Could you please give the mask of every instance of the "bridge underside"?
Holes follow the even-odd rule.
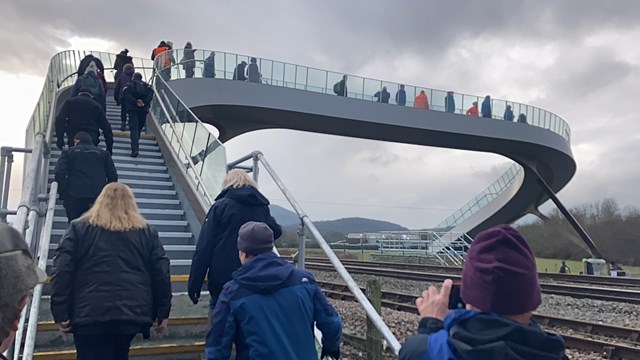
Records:
[[[536,181],[536,171],[556,193],[569,182],[577,169],[568,141],[550,130],[524,124],[388,105],[287,88],[235,81],[198,78],[173,80],[169,82],[172,89],[201,120],[216,127],[220,132],[219,140],[225,142],[244,133],[262,129],[288,129],[359,138],[455,149],[495,153],[510,158],[524,167],[524,175],[514,186],[499,197],[492,206],[487,206],[474,215],[474,225],[456,231],[468,232],[472,235],[477,231],[496,224],[513,222],[548,199]]]

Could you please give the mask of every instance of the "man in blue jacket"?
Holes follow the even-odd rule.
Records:
[[[240,228],[237,244],[242,265],[233,275],[233,280],[225,285],[215,308],[211,326],[206,341],[206,360],[229,360],[233,343],[235,343],[236,359],[273,359],[284,360],[317,359],[314,334],[314,324],[322,333],[322,357],[330,356],[338,360],[342,326],[340,317],[326,299],[311,274],[307,271],[296,268],[272,252],[274,243],[273,232],[267,224],[259,222],[248,222]]]
[[[462,272],[461,297],[467,308],[449,311],[449,297],[452,286],[451,280],[446,280],[440,291],[432,286],[415,301],[422,318],[419,324],[418,334],[408,337],[399,354],[399,360],[478,360],[482,359],[505,360],[568,360],[564,352],[564,343],[560,336],[548,333],[532,321],[532,313],[541,303],[541,293],[534,256],[525,239],[514,229],[507,225],[500,225],[477,235],[468,253]]]

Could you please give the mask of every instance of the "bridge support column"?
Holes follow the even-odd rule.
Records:
[[[578,234],[590,250],[591,254],[594,258],[604,258],[593,241],[587,233],[565,206],[562,203],[555,193],[538,173],[535,170],[534,172],[537,176],[537,181],[545,192],[554,203],[566,219]]]

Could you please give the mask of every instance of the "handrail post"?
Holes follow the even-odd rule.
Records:
[[[58,183],[54,181],[51,185],[43,230],[40,238],[38,254],[38,267],[45,271],[47,264],[49,251],[49,247],[58,187]],[[23,356],[22,358],[26,360],[32,360],[37,330],[37,325],[41,299],[43,288],[43,284],[38,284],[33,291],[32,302],[29,314],[29,321],[25,341]]]
[[[44,137],[44,133],[40,132],[36,134],[35,144],[32,151],[32,155],[25,173],[23,184],[24,184],[20,203],[17,209],[14,225],[22,237],[24,235],[27,218],[30,205],[34,198],[34,193],[36,188],[39,166],[43,149]]]
[[[5,209],[7,208],[11,174],[11,164],[13,161],[13,154],[8,151],[6,147],[3,147],[0,152],[1,152],[0,166],[0,208]]]
[[[297,232],[299,244],[298,243],[297,263],[297,267],[301,269],[305,268],[306,247],[305,234],[305,229],[304,222],[301,222],[298,228],[298,232]]]
[[[257,157],[252,154],[252,160],[253,164],[252,171],[253,180],[257,183],[258,182],[259,174],[259,161]]]
[[[304,225],[309,231],[343,280],[351,292],[364,309],[365,313],[369,316],[373,324],[380,332],[396,355],[399,353],[401,345],[384,321],[369,301],[366,296],[344,266],[316,227],[303,210],[296,200],[271,166],[266,160],[262,153],[256,151],[255,155],[260,161],[266,170],[292,206]]]

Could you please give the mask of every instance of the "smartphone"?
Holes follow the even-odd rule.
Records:
[[[461,296],[461,284],[458,282],[454,282],[450,292],[448,308],[451,309],[463,309],[467,306],[466,305],[462,299]]]

